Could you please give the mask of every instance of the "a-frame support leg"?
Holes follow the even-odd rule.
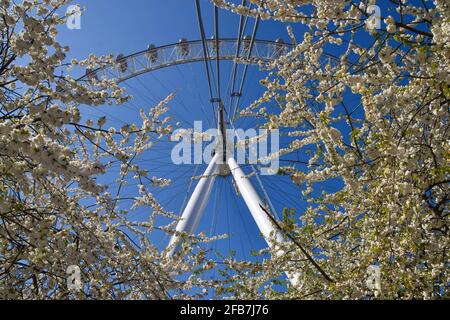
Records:
[[[248,178],[236,162],[234,158],[230,157],[227,161],[227,165],[246,204],[264,238],[270,247],[273,247],[272,238],[279,242],[287,241],[282,233],[267,215],[267,214],[261,207],[263,202],[252,185]],[[218,153],[213,158],[197,185],[189,200],[187,205],[182,214],[181,219],[178,223],[176,229],[177,232],[185,232],[190,234],[194,234],[202,216],[210,195],[214,181],[219,172],[221,164],[217,162],[222,155]],[[181,239],[178,234],[174,234],[169,243],[170,250],[167,255],[172,257],[179,248]],[[285,273],[292,285],[297,286],[298,282],[298,274],[289,273]],[[277,255],[286,254],[281,249],[277,249]]]
[[[266,212],[261,207],[263,202],[254,188],[249,179],[238,165],[234,158],[230,157],[227,162],[234,179],[239,190],[258,227],[269,247],[273,247],[272,239],[279,243],[287,241],[286,240],[283,234],[268,216]],[[287,277],[292,285],[297,286],[298,282],[298,274],[286,272]],[[282,250],[276,249],[276,255],[282,255],[286,253]]]
[[[176,229],[177,232],[185,232],[191,234],[195,233],[195,231],[202,217],[210,195],[214,181],[219,171],[219,163],[218,165],[219,154],[216,154],[209,164],[205,172],[197,184],[182,214],[181,219],[178,223]],[[174,234],[169,242],[169,246],[173,246],[168,253],[168,256],[173,256],[180,246],[180,235]]]

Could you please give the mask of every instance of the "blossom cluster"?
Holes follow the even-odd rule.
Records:
[[[171,181],[162,177],[147,178],[148,172],[132,161],[136,156],[150,150],[157,141],[173,131],[166,112],[172,95],[148,111],[141,110],[140,123],[128,123],[120,128],[108,127],[108,118],[88,119],[83,115],[83,108],[105,105],[121,105],[130,99],[122,88],[112,79],[81,81],[70,75],[75,70],[94,69],[113,62],[111,56],[99,57],[92,55],[85,59],[68,61],[65,54],[70,50],[57,41],[58,26],[64,24],[67,17],[57,15],[71,2],[67,0],[20,1],[0,0],[0,31],[2,35],[0,46],[0,299],[166,299],[174,295],[183,295],[184,288],[192,288],[195,278],[188,282],[177,282],[172,276],[193,269],[209,268],[205,261],[192,254],[190,259],[174,258],[169,261],[150,241],[148,236],[154,229],[153,221],[159,214],[174,218],[173,213],[167,212],[143,186],[144,182],[160,188],[169,186]],[[122,198],[121,186],[132,179],[137,182],[136,193],[126,211],[121,204]],[[70,266],[79,267],[82,287],[74,291],[68,284]],[[128,217],[136,208],[147,208],[149,220],[136,222]],[[115,176],[115,189],[100,183],[104,175]],[[121,167],[117,175],[112,168],[117,164]]]
[[[285,225],[308,250],[333,281],[327,281],[313,264],[293,244],[293,255],[284,259],[285,269],[301,270],[300,286],[281,296],[289,298],[387,298],[392,299],[421,298],[428,299],[448,296],[448,284],[450,280],[448,252],[449,240],[449,204],[450,152],[449,121],[450,77],[450,3],[444,0],[414,2],[410,1],[383,1],[283,0],[253,1],[252,9],[235,1],[211,0],[217,5],[241,14],[282,21],[291,24],[288,28],[294,49],[267,66],[272,73],[262,82],[267,91],[260,98],[240,113],[244,116],[265,115],[267,128],[284,128],[294,140],[276,156],[295,152],[302,155],[297,163],[279,169],[279,174],[289,175],[302,193],[298,200],[310,203],[305,212],[298,212],[296,223]],[[265,281],[278,278],[283,271],[281,257],[276,257],[265,262],[265,266],[248,266],[231,283],[245,282],[246,286],[236,286],[236,295],[247,298],[264,297],[280,297],[279,293]],[[382,25],[379,30],[367,28],[368,6],[380,4]],[[380,269],[380,290],[366,286],[367,272],[373,265]],[[291,33],[296,23],[306,26],[308,30],[299,40]],[[261,279],[246,280],[256,269]],[[339,53],[332,57],[326,56],[327,50]],[[262,286],[266,290],[261,294],[259,290]]]

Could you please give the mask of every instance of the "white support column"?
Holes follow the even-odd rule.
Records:
[[[209,164],[204,174],[200,179],[193,192],[182,214],[181,219],[177,224],[176,231],[179,232],[194,233],[199,223],[207,204],[214,181],[219,169],[218,160],[220,155],[216,154]],[[179,249],[180,241],[180,237],[174,233],[169,243],[169,246],[176,245],[168,252],[168,256],[173,256],[175,252]]]
[[[272,231],[275,236],[277,241],[283,242],[284,238],[281,232],[273,223],[264,211],[260,207],[263,203],[263,202],[253,187],[246,175],[242,170],[237,163],[234,158],[230,157],[228,160],[228,164],[237,186],[245,201],[258,227],[269,245],[269,246],[273,245],[267,240],[270,238]]]
[[[249,179],[248,178],[239,166],[233,157],[229,157],[227,163],[228,161],[229,168],[233,176],[237,186],[255,221],[258,227],[269,246],[272,248],[273,244],[270,240],[274,235],[277,242],[282,242],[286,240],[282,233],[267,215],[267,213],[262,210],[260,206],[263,202],[253,187]],[[292,285],[297,286],[298,284],[298,274],[286,273],[287,276]],[[278,249],[277,255],[285,254],[284,250]]]

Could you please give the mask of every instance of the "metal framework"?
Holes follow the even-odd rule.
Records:
[[[188,41],[183,39],[180,42],[158,47],[151,47],[146,50],[126,56],[118,56],[117,63],[113,65],[109,65],[95,70],[89,71],[79,80],[85,80],[90,78],[105,79],[115,79],[120,82],[124,81],[142,74],[163,68],[188,63],[204,61],[203,46],[201,40]],[[215,39],[206,39],[207,60],[235,60],[237,51],[239,51],[239,57],[247,57],[250,47],[250,41],[242,40],[239,50],[237,50],[238,39],[222,39],[218,40],[219,49],[217,55]],[[248,63],[252,64],[256,64],[261,60],[267,62],[272,60],[288,52],[292,47],[288,44],[281,44],[274,41],[260,40],[255,40],[251,54],[248,58]]]
[[[88,71],[80,80],[88,80],[89,78],[106,79],[115,79],[119,82],[124,81],[137,76],[163,68],[188,63],[204,61],[203,48],[201,40],[196,40],[190,41],[184,40],[180,42],[159,47],[149,46],[149,49],[126,56],[119,55],[116,64]],[[215,49],[215,39],[206,39],[207,59],[210,60],[228,60],[235,60],[237,56],[236,52],[240,52],[238,56],[244,59],[247,63],[256,64],[260,61],[267,62],[271,61],[288,52],[293,47],[289,44],[276,42],[277,41],[259,40],[255,40],[250,55],[249,54],[251,41],[243,39],[240,42],[236,39],[221,39],[218,41],[219,45],[218,56]],[[323,54],[323,58],[330,61],[337,61],[337,58],[328,54]]]

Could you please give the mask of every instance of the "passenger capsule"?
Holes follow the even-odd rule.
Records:
[[[285,47],[285,43],[283,39],[279,38],[275,40],[275,53],[276,57],[277,57],[281,56],[284,52]]]
[[[243,47],[245,51],[248,51],[250,47],[252,37],[249,35],[245,35],[243,38]]]
[[[90,80],[91,80],[91,81],[95,79],[96,80],[98,80],[97,72],[96,72],[93,70],[89,68],[87,68],[85,72],[85,76]]]
[[[212,36],[211,38],[210,45],[211,49],[212,47],[212,52],[215,53],[216,53],[217,49],[216,51],[216,43],[215,38],[216,40],[215,36]],[[220,52],[221,43],[220,39],[218,42],[218,46],[219,50],[218,51]]]
[[[178,41],[178,49],[180,54],[184,57],[188,56],[189,54],[189,44],[186,38],[183,38]]]
[[[149,44],[147,48],[147,56],[149,60],[153,63],[155,63],[157,61],[158,57],[158,52],[155,45],[153,44]]]
[[[127,60],[125,59],[123,54],[119,54],[116,59],[116,62],[119,63],[119,70],[123,73],[127,71],[128,65]]]

